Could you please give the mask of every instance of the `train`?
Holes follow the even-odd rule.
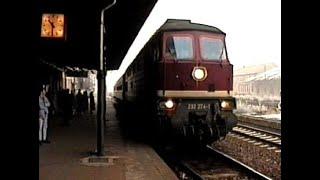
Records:
[[[140,109],[140,116],[153,124],[156,130],[151,131],[169,139],[173,136],[182,137],[188,140],[195,140],[203,144],[209,144],[215,141],[223,139],[237,124],[237,118],[233,112],[236,108],[236,99],[230,95],[233,89],[233,67],[228,58],[227,50],[225,41],[226,33],[215,27],[192,22],[184,19],[167,19],[167,21],[158,29],[144,46],[116,83],[114,87],[114,97],[118,103],[126,104],[122,108],[131,109]]]

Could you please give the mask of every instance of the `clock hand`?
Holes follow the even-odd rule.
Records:
[[[53,37],[53,30],[55,27],[53,22],[49,19],[49,22],[51,26],[52,31],[51,29],[51,34]]]

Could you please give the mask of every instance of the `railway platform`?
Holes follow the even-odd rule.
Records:
[[[249,126],[258,128],[281,134],[281,114],[275,116],[279,119],[271,118],[265,118],[260,116],[256,116],[247,114],[236,114],[238,118],[238,124],[243,125],[247,125]]]
[[[80,118],[72,120],[71,126],[59,126],[60,121],[56,118],[52,119],[49,129],[49,134],[50,144],[42,144],[39,148],[39,179],[42,180],[137,180],[150,180],[171,180],[178,179],[174,173],[150,146],[145,143],[137,141],[123,136],[121,132],[121,128],[118,121],[115,116],[115,110],[112,103],[111,98],[107,98],[107,120],[106,124],[104,145],[105,149],[105,155],[111,159],[110,163],[96,166],[89,163],[83,163],[86,158],[90,158],[89,152],[94,150],[96,146],[96,119],[95,115],[85,115]]]

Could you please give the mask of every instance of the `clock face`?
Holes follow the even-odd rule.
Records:
[[[64,36],[64,15],[62,14],[43,14],[42,17],[42,24],[41,33],[41,37],[48,37],[59,38],[63,38]]]

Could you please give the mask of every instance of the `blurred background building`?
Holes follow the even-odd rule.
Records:
[[[239,112],[255,111],[257,113],[272,113],[276,112],[280,110],[278,106],[281,100],[281,68],[273,63],[267,63],[258,65],[248,66],[234,70],[234,86],[233,94],[236,98]]]

